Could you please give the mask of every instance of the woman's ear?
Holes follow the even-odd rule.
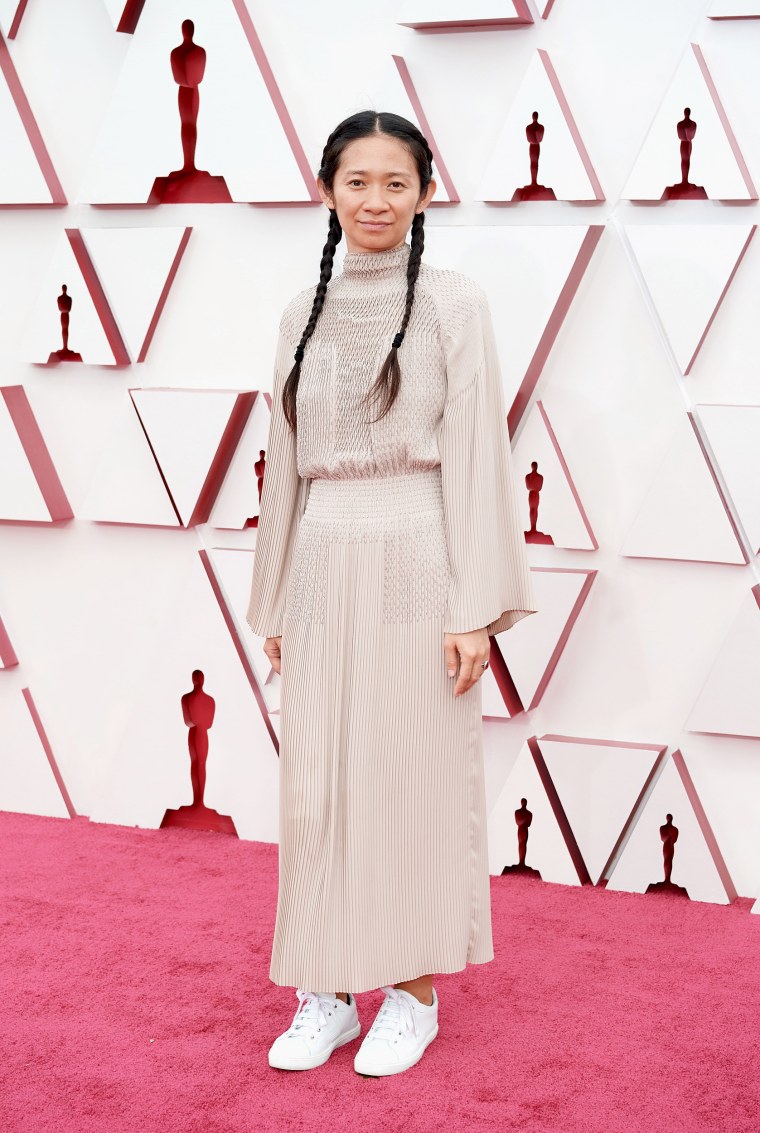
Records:
[[[433,197],[437,187],[437,183],[435,179],[431,179],[425,192],[421,197],[418,203],[417,212],[422,212]]]
[[[318,177],[316,180],[317,187],[323,202],[328,208],[333,209],[334,206],[331,195],[327,191],[322,180]]]

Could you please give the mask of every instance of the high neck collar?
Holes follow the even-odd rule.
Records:
[[[342,269],[344,275],[348,277],[375,278],[391,278],[397,275],[401,277],[405,276],[407,264],[411,249],[411,245],[405,242],[394,249],[374,252],[370,251],[348,252],[344,254]]]

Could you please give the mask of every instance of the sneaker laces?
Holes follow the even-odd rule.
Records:
[[[321,1029],[322,1026],[327,1024],[327,1005],[333,1003],[335,997],[298,988],[296,992],[299,1002],[299,1006],[288,1033],[290,1035],[299,1036],[300,1029],[308,1027],[312,1028],[312,1037],[314,1037],[313,1028]]]
[[[384,1038],[390,1038],[411,1033],[416,1034],[416,1018],[413,1006],[405,995],[400,994],[399,990],[391,986],[385,986],[380,989],[385,993],[385,998],[371,1029],[373,1037]]]

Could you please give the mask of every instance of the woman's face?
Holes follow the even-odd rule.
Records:
[[[432,179],[424,196],[420,197],[420,181],[415,163],[408,149],[397,139],[381,133],[352,141],[344,148],[334,180],[332,193],[328,192],[321,179],[317,179],[318,189],[325,204],[336,211],[350,252],[380,251],[393,249],[404,242],[416,213],[422,212],[435,192],[436,182]]]

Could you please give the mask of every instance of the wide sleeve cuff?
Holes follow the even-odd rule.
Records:
[[[451,574],[443,631],[460,634],[485,627],[490,635],[504,631],[530,613],[538,612],[518,509],[515,480],[499,362],[489,307],[483,291],[475,311],[447,346],[447,397],[438,430],[445,526]]]
[[[305,482],[299,475],[297,469],[296,436],[287,423],[282,406],[282,389],[294,362],[295,349],[284,332],[281,322],[275,361],[270,425],[266,451],[250,596],[246,617],[246,621],[255,634],[264,637],[273,637],[282,635],[285,599],[294,543],[303,502]]]

